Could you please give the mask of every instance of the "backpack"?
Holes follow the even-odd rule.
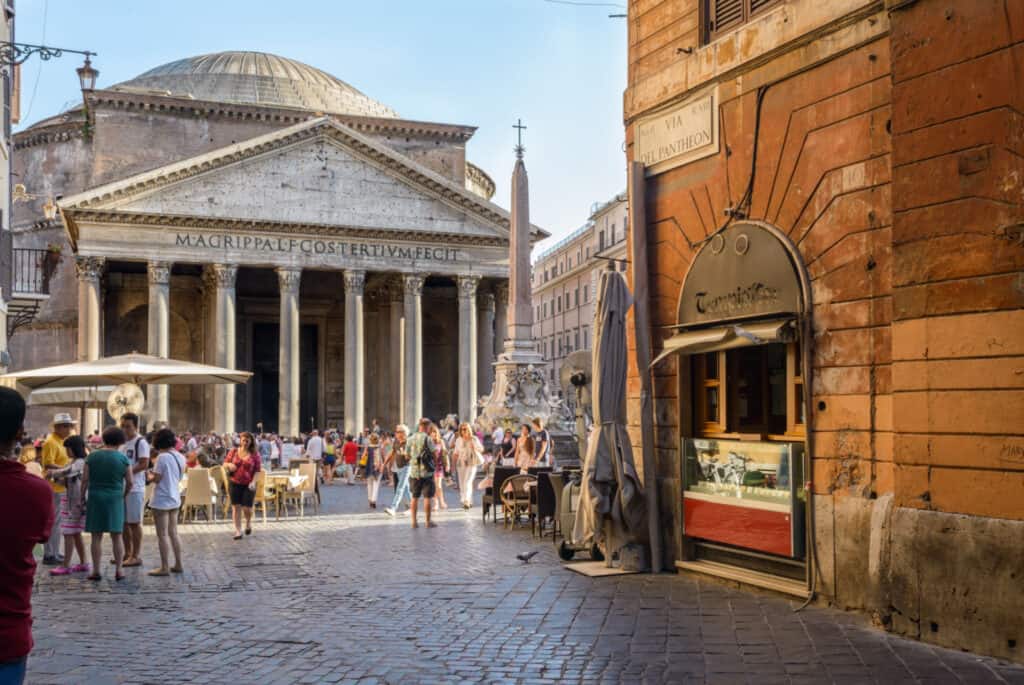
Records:
[[[417,458],[422,472],[427,473],[434,473],[436,469],[435,461],[435,457],[431,440],[427,437],[423,441],[420,453]]]

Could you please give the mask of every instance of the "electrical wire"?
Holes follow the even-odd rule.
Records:
[[[593,7],[613,7],[622,9],[626,9],[625,5],[617,3],[601,2],[590,2],[582,0],[542,0],[545,2],[556,4]]]

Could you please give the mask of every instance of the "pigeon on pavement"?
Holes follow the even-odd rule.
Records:
[[[517,554],[515,557],[525,564],[528,564],[532,558],[538,554],[537,550],[526,553]]]

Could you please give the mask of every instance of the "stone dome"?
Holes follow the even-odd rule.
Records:
[[[327,113],[396,118],[398,114],[389,107],[368,97],[358,90],[330,74],[300,62],[268,53],[237,51],[229,51],[191,57],[164,64],[109,89],[116,91],[157,93],[206,101],[276,107],[286,107]]]

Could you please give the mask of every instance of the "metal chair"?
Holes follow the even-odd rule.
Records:
[[[527,483],[536,483],[536,477],[528,474],[513,475],[505,481],[500,490],[500,495],[502,503],[504,526],[513,528],[521,515],[529,515],[530,509],[530,495]]]

